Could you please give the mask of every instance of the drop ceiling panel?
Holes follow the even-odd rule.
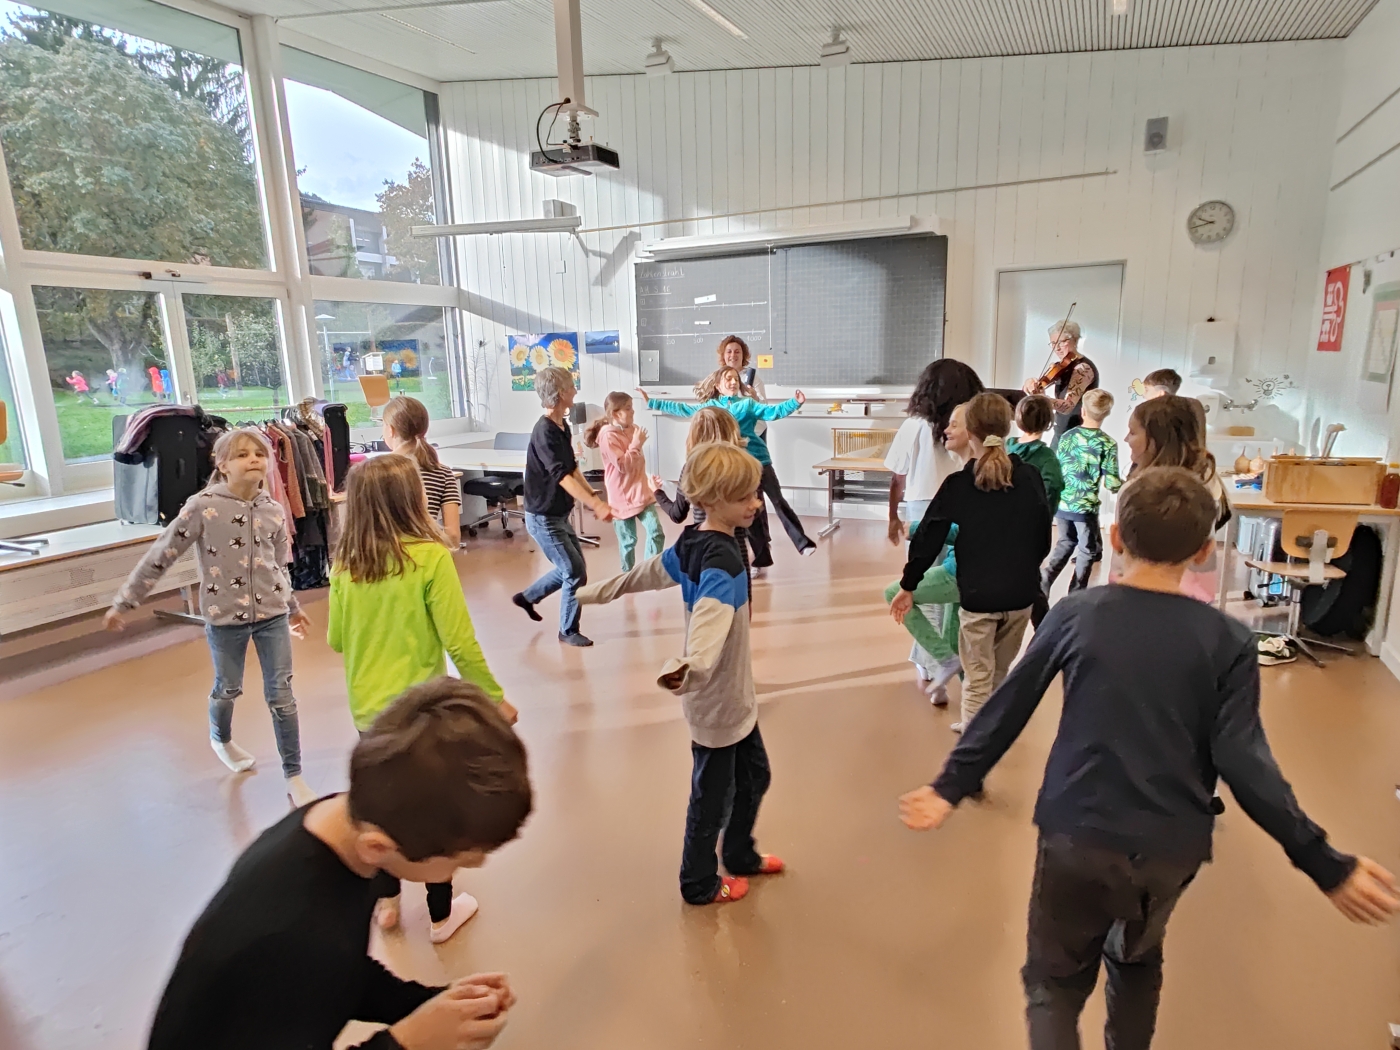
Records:
[[[819,6],[794,0],[708,0],[711,6],[744,31],[744,39],[732,35],[688,0],[582,0],[585,67],[589,74],[640,73],[653,38],[661,37],[678,70],[812,65],[834,25],[843,29],[855,62],[879,62],[1346,37],[1377,0],[1130,0],[1128,15],[1114,17],[1110,0],[837,0]],[[551,76],[555,73],[552,0],[478,0],[431,7],[420,0],[232,0],[240,10],[285,18],[287,28],[440,80],[488,80]],[[387,10],[349,13],[369,6]]]

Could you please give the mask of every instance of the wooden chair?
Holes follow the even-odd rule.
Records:
[[[1280,527],[1280,544],[1289,560],[1282,562],[1247,559],[1249,567],[1281,578],[1286,589],[1289,607],[1288,626],[1282,636],[1321,667],[1324,663],[1312,647],[1317,646],[1352,654],[1350,647],[1316,639],[1304,640],[1299,636],[1301,596],[1305,587],[1346,577],[1344,571],[1329,563],[1347,552],[1360,515],[1356,510],[1285,510]]]
[[[391,398],[388,376],[380,374],[368,374],[357,377],[366,402],[370,409],[370,418],[375,421],[382,419],[382,408]]]

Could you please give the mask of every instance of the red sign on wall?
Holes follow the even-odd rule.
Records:
[[[1324,352],[1339,352],[1341,348],[1350,273],[1350,264],[1330,270],[1326,276],[1322,322],[1317,350]]]

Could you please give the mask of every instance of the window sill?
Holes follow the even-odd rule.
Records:
[[[113,491],[110,487],[59,496],[22,500],[13,500],[0,503],[0,538],[13,538],[113,520],[115,515]]]

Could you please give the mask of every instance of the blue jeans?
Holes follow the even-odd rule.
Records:
[[[577,535],[566,517],[551,517],[527,512],[525,516],[527,531],[553,565],[552,569],[533,583],[522,592],[526,600],[532,604],[538,603],[557,590],[561,591],[560,621],[559,634],[565,636],[579,631],[580,607],[575,595],[576,590],[586,583],[586,565]]]
[[[680,881],[682,898],[690,904],[706,904],[713,900],[721,885],[716,849],[719,844],[726,870],[735,877],[756,874],[763,861],[755,846],[753,831],[762,799],[771,782],[769,760],[757,725],[746,738],[728,747],[708,748],[692,742],[692,787],[687,813]]]
[[[284,615],[248,624],[206,625],[205,631],[214,666],[215,678],[209,701],[210,736],[215,742],[228,743],[231,739],[231,726],[235,701],[241,696],[247,647],[250,639],[255,646],[262,671],[265,699],[271,711],[275,736],[285,778],[301,774],[301,758],[297,709],[291,686],[292,654],[288,616]]]
[[[621,567],[624,572],[633,569],[639,528],[644,529],[646,537],[645,555],[647,559],[660,555],[665,548],[665,538],[656,506],[651,504],[631,518],[615,519],[613,523],[618,542]]]

